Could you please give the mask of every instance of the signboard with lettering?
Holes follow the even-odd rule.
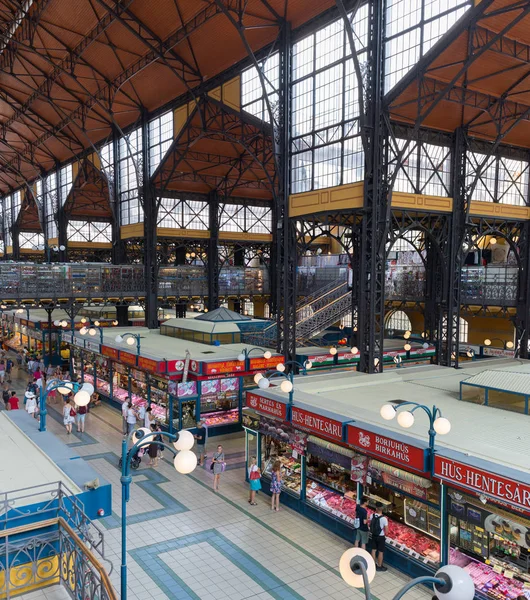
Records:
[[[136,366],[137,356],[137,355],[126,352],[120,350],[119,355],[119,360],[125,364]]]
[[[102,346],[101,347],[101,354],[108,357],[113,359],[118,360],[119,356],[119,352],[117,349],[113,348],[104,345]]]
[[[338,363],[343,362],[356,362],[360,360],[360,353],[358,352],[355,354],[349,351],[347,352],[339,352],[337,356]]]
[[[73,344],[79,347],[83,348],[85,340],[75,337],[73,339]]]
[[[504,349],[500,348],[484,347],[483,350],[483,354],[489,356],[494,356],[505,357],[514,358],[514,350]]]
[[[343,423],[333,419],[307,411],[298,407],[293,407],[291,413],[291,421],[294,426],[302,428],[324,436],[337,441],[342,441],[342,435]]]
[[[348,444],[366,453],[380,458],[384,461],[389,461],[420,472],[425,472],[426,468],[427,449],[414,446],[355,426],[351,424],[347,428],[347,440]]]
[[[287,405],[282,402],[264,397],[249,391],[246,394],[246,406],[262,413],[276,417],[282,420],[286,420],[287,416]]]
[[[268,370],[275,369],[278,363],[283,362],[283,357],[279,356],[272,356],[269,360],[263,357],[259,357],[249,358],[249,370],[267,371]]]
[[[63,331],[61,334],[61,340],[66,343],[72,343],[72,333]]]
[[[334,364],[335,360],[333,355],[329,354],[322,354],[324,355],[312,356],[308,356],[306,360],[310,361],[315,368],[326,366]]]
[[[85,346],[86,348],[99,353],[100,351],[100,345],[98,342],[94,342],[89,340],[85,340]]]
[[[455,484],[459,487],[471,490],[477,493],[486,495],[528,512],[530,511],[530,484],[519,482],[494,473],[489,472],[436,454],[434,464],[434,476],[446,482]]]
[[[151,359],[139,356],[138,359],[138,367],[145,370],[153,372],[157,372],[158,364],[156,360]]]
[[[243,361],[232,360],[232,361],[215,362],[209,363],[204,362],[202,365],[202,370],[203,374],[210,374],[231,373],[241,371],[242,373],[245,369],[245,362]]]

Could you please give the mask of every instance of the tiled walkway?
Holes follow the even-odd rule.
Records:
[[[338,560],[349,544],[294,512],[285,508],[278,513],[270,512],[268,496],[258,495],[258,506],[250,507],[247,501],[248,493],[244,480],[244,437],[240,434],[209,441],[211,447],[221,441],[230,466],[222,476],[220,493],[213,493],[210,469],[199,468],[190,476],[178,475],[169,460],[162,461],[157,469],[146,467],[146,460],[134,474],[128,511],[128,532],[129,600],[248,599],[275,599],[342,600],[348,598],[364,598],[364,594],[345,585],[338,572]],[[85,434],[66,434],[56,408],[50,407],[48,429],[72,446],[113,485],[113,515],[101,521],[106,531],[106,554],[115,567],[110,578],[119,591],[120,541],[120,474],[117,467],[121,438],[121,419],[118,413],[104,404],[88,415]],[[389,600],[408,579],[390,568],[387,573],[377,573],[372,591],[377,600]],[[411,600],[426,600],[432,596],[426,588],[416,588],[405,596]],[[29,596],[33,600],[46,600],[45,592],[36,592]]]

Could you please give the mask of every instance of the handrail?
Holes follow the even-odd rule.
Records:
[[[97,570],[101,578],[102,582],[110,600],[118,600],[118,597],[111,583],[108,575],[94,555],[86,546],[78,535],[62,517],[58,517],[57,520],[59,525],[64,528],[73,539],[80,550],[88,559],[92,563],[93,567]]]

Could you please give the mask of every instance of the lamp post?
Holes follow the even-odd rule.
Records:
[[[55,245],[51,247],[48,245],[46,245],[46,251],[47,263],[51,264],[51,255],[52,249],[56,254],[60,251],[62,252],[66,250],[66,248],[63,244],[59,246]]]
[[[48,396],[51,392],[56,390],[63,395],[68,395],[74,392],[74,402],[79,406],[86,406],[90,402],[90,398],[94,390],[93,386],[88,383],[81,384],[77,382],[60,380],[61,379],[52,379],[47,383],[46,388],[42,387],[40,389],[39,401],[40,415],[39,431],[43,432],[46,431],[46,418],[47,414],[46,401]]]
[[[397,414],[397,421],[400,426],[404,428],[410,428],[414,423],[414,412],[419,409],[423,410],[429,418],[429,448],[430,452],[431,470],[434,456],[434,447],[436,434],[445,435],[451,430],[451,423],[447,418],[443,417],[440,409],[435,406],[431,408],[415,402],[404,402],[397,405],[389,403],[383,405],[380,410],[381,417],[386,420],[392,420]],[[400,411],[400,409],[409,406],[413,406],[411,410]]]
[[[176,434],[161,431],[153,432],[144,427],[131,432],[122,442],[121,475],[120,481],[122,486],[121,519],[121,563],[120,574],[121,600],[127,600],[127,539],[126,535],[127,517],[127,505],[130,495],[130,486],[132,479],[130,472],[132,459],[142,447],[146,447],[152,443],[169,450],[174,455],[174,467],[180,474],[189,474],[194,470],[197,464],[197,458],[195,453],[191,451],[194,443],[194,438],[190,431],[182,430]],[[164,437],[173,442],[173,447],[158,439]],[[128,446],[131,439],[133,443],[132,447],[128,450]]]
[[[141,341],[140,343],[141,338],[140,334],[130,333],[128,332],[121,335],[116,335],[115,341],[120,344],[124,341],[130,346],[134,345],[135,341],[136,341],[137,350],[137,354],[140,355]]]
[[[501,344],[504,350],[509,349],[513,349],[514,347],[514,342],[509,340],[505,341],[499,338],[486,338],[484,341],[484,345],[489,347],[490,346],[491,346],[494,341],[499,341]]]
[[[263,353],[263,358],[268,359],[272,358],[272,353],[268,350],[258,347],[253,347],[249,349],[243,348],[242,352],[237,356],[238,361],[245,362],[245,371],[250,371],[250,360],[249,356],[251,352],[256,351]]]
[[[95,325],[90,325],[87,327],[88,326],[83,326],[79,331],[80,335],[84,336],[86,335],[95,336],[99,330],[100,344],[101,346],[103,343],[103,328],[99,326]]]
[[[468,572],[456,565],[447,565],[442,567],[432,576],[424,576],[413,579],[402,587],[394,596],[393,600],[400,600],[409,590],[418,585],[432,583],[435,596],[440,600],[473,600],[475,593],[475,587],[472,579]],[[364,588],[365,600],[374,600],[371,594],[370,585],[374,578],[376,573],[375,561],[367,551],[359,548],[352,548],[345,551],[341,557],[339,564],[339,570],[344,582],[355,588]]]
[[[313,364],[308,361],[301,363],[297,361],[288,361],[285,363],[278,363],[276,370],[267,371],[266,374],[258,373],[254,376],[254,380],[260,389],[266,389],[270,387],[271,380],[276,377],[282,377],[286,380],[281,383],[280,388],[282,391],[289,394],[289,404],[292,405],[294,397],[294,371],[292,370],[286,373],[286,365],[294,365],[300,367],[303,375],[307,375],[307,369],[311,368]]]

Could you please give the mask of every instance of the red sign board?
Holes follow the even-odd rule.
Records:
[[[342,441],[342,430],[343,426],[342,422],[307,411],[297,407],[292,407],[291,420],[293,425],[325,436],[338,441]]]
[[[275,369],[277,365],[281,362],[283,362],[283,358],[279,356],[275,357],[274,356],[269,359],[262,357],[249,358],[249,370],[268,370]]]
[[[286,404],[275,400],[263,397],[251,392],[246,392],[246,405],[256,411],[279,418],[285,421],[287,416],[287,408]]]
[[[119,357],[121,362],[126,364],[136,366],[137,362],[137,355],[122,351],[119,352]]]
[[[244,361],[233,360],[233,361],[216,362],[208,363],[203,363],[203,374],[214,374],[229,373],[241,371],[245,371],[245,365]]]
[[[119,352],[117,349],[102,345],[100,351],[102,355],[118,360],[119,356]]]
[[[347,439],[348,445],[355,447],[363,452],[377,457],[389,462],[396,463],[417,471],[424,472],[426,467],[426,449],[417,447],[411,445],[352,425],[348,425],[347,432]]]
[[[444,481],[455,484],[460,487],[495,498],[526,511],[530,511],[530,485],[523,483],[461,463],[457,461],[436,455],[434,465],[434,475]]]
[[[138,362],[137,366],[142,369],[153,372],[157,372],[158,370],[158,361],[139,356],[138,358]]]

